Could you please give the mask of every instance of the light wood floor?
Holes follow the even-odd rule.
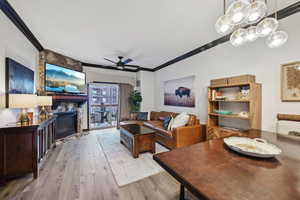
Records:
[[[0,199],[27,200],[177,200],[179,196],[179,184],[170,176],[164,172],[131,184],[119,188],[116,183],[109,165],[97,140],[94,132],[79,139],[75,139],[60,145],[51,153],[41,169],[38,180],[32,181],[32,175],[9,182],[4,188],[0,188]]]

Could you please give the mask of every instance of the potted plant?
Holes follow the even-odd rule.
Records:
[[[129,103],[131,108],[131,113],[139,112],[140,110],[140,106],[142,101],[142,97],[140,91],[136,90],[135,90],[131,92],[129,97],[128,100]]]

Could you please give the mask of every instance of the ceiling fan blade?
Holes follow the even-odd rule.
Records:
[[[141,67],[137,65],[123,65],[126,67],[139,68]]]
[[[106,60],[115,64],[117,64],[117,62],[111,60],[106,58],[103,58]]]
[[[133,61],[133,60],[129,58],[123,62],[125,65]]]

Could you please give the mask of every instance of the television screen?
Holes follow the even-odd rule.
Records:
[[[52,64],[46,63],[45,68],[45,91],[47,92],[64,93],[85,93],[85,73],[80,72],[72,70]]]

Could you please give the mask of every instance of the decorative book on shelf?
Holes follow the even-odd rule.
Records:
[[[211,80],[211,84],[208,88],[208,108],[207,135],[207,140],[227,137],[233,135],[240,135],[247,134],[247,131],[251,129],[261,129],[261,119],[262,115],[261,106],[262,97],[261,90],[261,84],[256,82],[255,76],[251,75],[238,76]]]

